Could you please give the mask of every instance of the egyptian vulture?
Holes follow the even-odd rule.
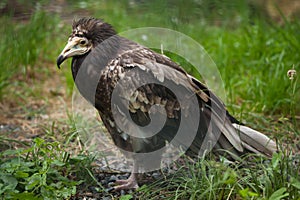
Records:
[[[192,76],[186,73],[184,69],[169,58],[137,43],[118,35],[112,26],[100,19],[90,18],[83,18],[73,22],[71,34],[66,45],[57,59],[58,68],[68,58],[72,57],[71,71],[76,85],[81,95],[91,103],[97,110],[115,145],[127,156],[131,156],[133,160],[132,172],[128,180],[118,180],[114,189],[119,190],[139,187],[135,176],[142,169],[150,169],[159,166],[164,147],[170,144],[177,146],[189,156],[197,156],[208,151],[212,148],[212,152],[217,154],[224,151],[217,150],[224,149],[237,156],[247,152],[252,152],[270,156],[276,151],[276,143],[263,134],[245,126],[228,113],[222,101],[202,83]]]

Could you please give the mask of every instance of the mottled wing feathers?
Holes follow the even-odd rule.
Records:
[[[174,88],[178,91],[186,92],[190,95],[197,95],[198,103],[196,106],[202,111],[201,118],[206,117],[207,119],[201,121],[203,127],[203,131],[197,131],[201,134],[199,142],[193,141],[200,147],[203,138],[209,129],[214,139],[218,138],[220,134],[224,134],[223,141],[221,136],[220,145],[223,147],[232,146],[239,151],[243,151],[240,138],[238,137],[234,128],[226,117],[226,110],[223,103],[201,83],[189,75],[175,63],[165,56],[156,53],[146,48],[141,47],[137,49],[126,51],[121,54],[110,62],[102,74],[106,74],[106,79],[111,81],[110,84],[115,90],[117,85],[122,85],[117,92],[120,96],[122,100],[116,105],[119,109],[112,109],[116,112],[114,116],[118,116],[118,120],[125,124],[124,126],[127,133],[121,133],[125,135],[129,133],[141,134],[138,136],[145,138],[143,142],[150,143],[153,139],[151,131],[148,134],[134,127],[132,123],[128,123],[128,116],[135,121],[136,125],[145,126],[151,122],[151,114],[156,114],[155,118],[168,118],[164,126],[170,126],[174,132],[164,133],[158,135],[166,140],[173,138],[180,123],[180,114],[189,115],[193,110],[189,102],[185,101],[180,105],[176,96],[171,89]],[[129,108],[129,116],[126,113]],[[194,123],[200,119],[195,119]],[[207,128],[212,125],[212,129]]]

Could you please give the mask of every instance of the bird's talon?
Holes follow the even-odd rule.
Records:
[[[117,191],[131,189],[137,189],[139,187],[135,179],[131,178],[130,178],[126,180],[116,180],[115,184],[118,185],[114,187],[114,190]]]
[[[123,185],[128,183],[130,181],[126,180],[116,180],[113,182],[117,185]]]
[[[135,184],[129,183],[125,184],[124,184],[116,186],[114,188],[115,191],[125,190],[134,189],[138,189],[139,188],[138,184],[134,183]]]

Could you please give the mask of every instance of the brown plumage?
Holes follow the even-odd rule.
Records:
[[[270,156],[276,149],[276,144],[266,136],[254,130],[242,125],[226,111],[224,104],[203,84],[188,74],[177,64],[168,58],[134,42],[117,35],[112,26],[99,19],[89,18],[83,18],[73,23],[73,31],[65,48],[57,60],[58,67],[66,58],[73,57],[71,69],[75,83],[83,97],[93,104],[98,111],[103,122],[110,134],[115,144],[126,154],[133,152],[134,165],[132,174],[128,180],[119,182],[115,189],[137,188],[135,175],[141,167],[147,169],[147,165],[155,163],[159,166],[161,153],[158,153],[155,161],[144,156],[139,156],[139,153],[153,152],[162,148],[170,141],[186,150],[186,154],[193,156],[203,153],[210,144],[203,144],[205,138],[209,138],[213,146],[213,152],[218,153],[217,149],[225,149],[237,155],[250,151]],[[155,134],[151,133],[152,129],[145,131],[139,127],[145,127],[149,124],[163,122],[163,127]],[[180,128],[187,136],[178,139],[176,135]],[[175,93],[180,94],[184,98],[180,101]],[[195,137],[190,137],[189,132],[195,131]],[[134,126],[129,122],[129,117],[138,127]],[[197,126],[196,131],[190,128]],[[180,124],[184,122],[183,130]],[[185,142],[191,139],[191,144]]]

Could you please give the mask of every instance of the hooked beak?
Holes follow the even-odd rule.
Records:
[[[60,65],[67,59],[74,56],[78,55],[82,55],[86,53],[86,52],[90,50],[90,47],[86,45],[87,46],[80,45],[80,43],[83,39],[79,37],[72,37],[74,38],[70,38],[68,42],[57,59],[57,66],[60,70]]]
[[[74,49],[74,48],[77,44],[77,40],[74,40],[74,38],[70,40],[69,40],[67,44],[64,48],[59,56],[58,55],[57,62],[57,66],[60,70],[60,66],[67,58],[71,57],[70,54],[72,49]]]
[[[57,67],[60,69],[61,62],[62,64],[66,58],[66,56],[65,58],[62,54],[58,56],[60,57],[57,58]]]

